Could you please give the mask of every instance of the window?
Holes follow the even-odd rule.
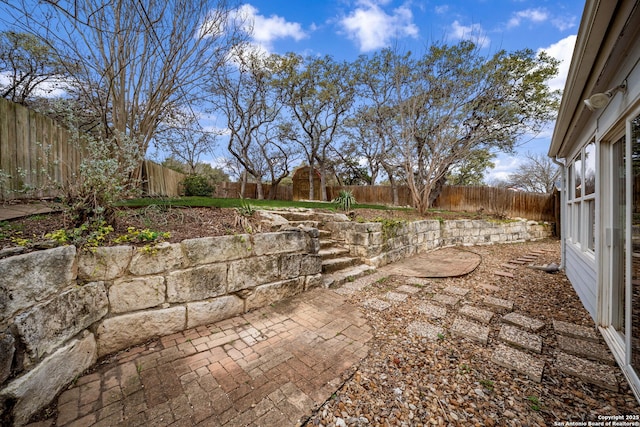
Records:
[[[568,189],[567,202],[567,213],[571,225],[568,230],[568,239],[583,251],[593,253],[595,249],[595,198],[596,176],[596,149],[595,140],[583,147],[569,165]]]

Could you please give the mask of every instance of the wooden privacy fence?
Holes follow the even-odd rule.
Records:
[[[13,102],[0,98],[0,200],[44,198],[60,196],[60,188],[69,184],[79,170],[82,158],[82,151],[74,144],[71,132],[51,119]],[[175,197],[179,195],[179,183],[184,175],[147,160],[143,163],[142,188],[147,195]]]
[[[533,220],[556,221],[555,212],[555,195],[513,191],[509,189],[477,186],[445,186],[442,192],[434,203],[434,208],[453,211],[465,211],[474,212],[479,211],[512,217],[519,217]]]
[[[0,195],[3,200],[40,197],[53,197],[59,194],[56,187],[67,185],[80,165],[81,152],[72,145],[70,132],[49,118],[10,101],[0,98]]]
[[[481,212],[502,215],[506,217],[518,217],[534,220],[555,222],[559,224],[559,198],[557,193],[551,195],[547,194],[520,192],[506,189],[480,186],[445,186],[442,192],[434,203],[434,208],[452,211]],[[341,190],[351,191],[359,204],[373,204],[394,205],[393,187],[385,185],[376,185],[372,186],[327,186],[327,200],[331,200],[338,196]],[[277,200],[304,200],[308,198],[308,182],[306,197],[301,196],[301,192],[296,189],[297,182],[295,180],[293,186],[278,186]],[[220,184],[216,190],[215,197],[238,198],[240,194],[240,183],[225,182]],[[398,206],[412,206],[411,194],[407,186],[397,186]],[[247,183],[244,198],[257,199],[256,183]],[[263,184],[264,197],[267,198],[270,185]],[[314,198],[320,201],[320,190],[319,185]]]

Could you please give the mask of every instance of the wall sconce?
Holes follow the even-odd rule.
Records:
[[[595,111],[596,109],[600,109],[606,107],[615,94],[619,91],[625,91],[627,83],[626,80],[623,83],[603,93],[596,93],[584,100],[584,103],[591,112]]]

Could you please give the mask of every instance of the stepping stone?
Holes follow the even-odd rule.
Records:
[[[408,295],[404,293],[392,292],[387,292],[384,297],[386,300],[394,302],[403,302],[407,299]]]
[[[514,370],[525,375],[534,381],[540,383],[541,381],[544,368],[544,361],[533,356],[527,353],[513,348],[504,344],[500,344],[495,350],[492,357],[492,361],[496,364],[505,368]]]
[[[509,260],[511,261],[507,261],[512,264],[524,265],[526,262],[524,261],[516,260]]]
[[[474,320],[480,321],[482,323],[488,324],[493,316],[494,314],[493,312],[468,305],[466,305],[459,310],[459,313],[464,315]]]
[[[384,301],[374,298],[372,298],[365,301],[364,302],[364,306],[365,306],[374,310],[378,311],[382,311],[387,309],[392,305],[388,302]]]
[[[561,321],[554,320],[553,323],[554,330],[559,334],[571,337],[589,340],[598,343],[600,340],[600,335],[595,329]]]
[[[534,332],[538,332],[544,328],[544,322],[537,319],[532,318],[513,312],[511,312],[502,317],[502,321],[522,328]]]
[[[469,293],[470,289],[462,288],[453,286],[449,286],[443,290],[443,292],[454,295],[461,296],[461,297],[465,296]]]
[[[447,311],[447,309],[443,307],[430,304],[423,303],[418,306],[418,310],[422,313],[425,314],[433,319],[445,318]]]
[[[526,332],[514,326],[508,325],[502,325],[498,338],[498,339],[513,346],[538,353],[542,353],[542,339],[540,336]]]
[[[485,283],[481,283],[477,285],[484,289],[492,292],[499,291],[500,289],[499,287]]]
[[[446,305],[455,305],[459,302],[460,298],[455,296],[440,294],[436,294],[432,299],[436,301],[442,303]]]
[[[607,365],[603,365],[560,352],[557,352],[556,367],[559,371],[569,375],[574,376],[586,382],[597,385],[610,391],[618,392],[618,384],[615,375],[616,368]]]
[[[415,286],[406,285],[402,285],[395,289],[398,291],[409,294],[414,294],[420,292],[420,288]]]
[[[530,253],[533,255],[539,255],[537,256],[544,255],[546,254],[546,252],[539,250],[532,250]]]
[[[508,300],[501,299],[489,296],[485,296],[483,300],[484,304],[485,304],[492,307],[500,309],[505,309],[510,311],[513,310],[513,302]]]
[[[466,337],[479,342],[484,345],[486,345],[488,341],[488,336],[491,329],[487,326],[483,326],[478,324],[474,322],[468,321],[461,318],[456,318],[451,329],[452,333],[458,336]]]
[[[415,321],[410,323],[407,328],[407,332],[411,335],[415,335],[427,338],[434,341],[440,338],[444,335],[444,329],[428,323],[424,322]]]
[[[610,365],[615,365],[615,359],[607,347],[601,344],[566,336],[558,335],[557,338],[560,349],[566,353],[576,356],[592,360],[606,363]]]
[[[538,257],[536,256],[526,255],[519,258],[520,259],[526,260],[530,261],[534,261],[537,260]]]
[[[504,263],[500,266],[507,268],[512,269],[516,269],[520,266],[508,263]]]
[[[494,274],[495,275],[509,278],[513,278],[515,277],[512,273],[500,271],[495,271]]]

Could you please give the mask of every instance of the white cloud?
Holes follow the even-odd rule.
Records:
[[[500,152],[493,161],[495,165],[494,168],[486,170],[484,180],[490,184],[495,181],[503,181],[507,179],[509,175],[515,171],[522,161],[522,156],[515,155],[508,155]]]
[[[553,25],[561,31],[564,31],[568,29],[572,28],[576,26],[576,19],[575,15],[570,17],[557,17],[552,19],[551,22]]]
[[[440,6],[436,6],[435,9],[435,13],[438,14],[443,14],[449,11],[449,5],[442,5]]]
[[[574,48],[577,36],[575,35],[571,35],[547,47],[539,49],[540,51],[544,51],[551,56],[561,61],[559,65],[559,72],[557,76],[549,82],[549,87],[553,90],[559,89],[563,90],[564,88],[569,69]]]
[[[456,19],[451,26],[452,34],[452,38],[460,40],[471,40],[477,45],[482,48],[487,48],[490,44],[490,38],[488,37],[480,24],[471,24],[470,26],[466,26],[462,25]]]
[[[299,23],[286,21],[283,17],[272,15],[268,17],[259,14],[258,9],[253,6],[248,4],[243,4],[236,12],[236,19],[241,20],[244,24],[244,28],[250,35],[253,43],[261,47],[261,50],[268,51],[272,49],[273,42],[278,39],[291,38],[297,41],[300,41],[308,36]]]
[[[342,18],[340,22],[348,37],[357,42],[361,52],[370,51],[389,46],[392,39],[400,37],[417,37],[419,32],[417,27],[413,22],[413,14],[408,5],[403,5],[393,10],[390,15],[380,7],[389,1],[376,1],[363,0],[359,2],[360,6],[353,10],[349,15]]]
[[[543,9],[527,9],[521,11],[515,12],[512,16],[507,25],[508,28],[518,27],[524,19],[525,20],[535,23],[539,23],[547,21],[549,18],[548,12]]]

